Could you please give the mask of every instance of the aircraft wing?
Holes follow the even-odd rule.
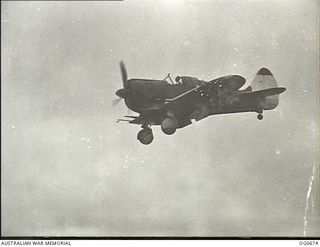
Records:
[[[237,90],[244,85],[246,80],[242,76],[236,75],[229,75],[231,76],[226,76],[218,78],[209,82],[204,83],[196,86],[190,90],[183,93],[172,99],[167,99],[165,103],[159,108],[165,110],[171,109],[177,107],[181,104],[188,102],[193,101],[194,104],[205,100],[205,96],[211,96],[212,92],[218,88],[224,94],[230,94]]]
[[[194,91],[195,93],[197,89],[201,87],[202,86],[197,86],[183,93],[172,99],[168,99],[164,100],[166,101],[165,105],[166,104],[179,100],[180,100],[186,97],[190,97],[190,96]]]
[[[218,86],[222,92],[222,93],[227,94],[228,94],[232,93],[236,91],[244,85],[246,81],[246,79],[239,75],[227,75],[229,76],[224,76],[213,80],[208,83],[210,84],[214,84]]]
[[[166,110],[170,109],[174,107],[178,107],[179,105],[185,103],[183,102],[188,101],[193,98],[200,97],[201,92],[200,92],[203,85],[200,86],[198,85],[193,88],[183,93],[172,99],[166,99],[165,102],[161,107],[160,105],[160,110]]]

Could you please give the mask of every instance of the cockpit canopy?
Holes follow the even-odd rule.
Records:
[[[164,79],[166,81],[167,78],[168,80],[169,78],[170,82],[167,81],[167,83],[175,85],[183,85],[188,86],[201,85],[202,83],[203,82],[194,77],[186,76],[176,76],[175,81],[173,81],[169,73]]]
[[[186,76],[177,76],[175,79],[175,80],[178,84],[187,85],[185,86],[201,85],[202,83],[203,82],[198,79],[194,77]]]

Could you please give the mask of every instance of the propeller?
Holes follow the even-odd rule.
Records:
[[[127,72],[124,64],[122,60],[121,59],[119,66],[120,64],[120,68],[123,84],[123,88],[126,88],[127,86]]]
[[[127,81],[128,80],[127,76],[127,72],[124,64],[122,60],[121,60],[119,64],[120,68],[121,76],[122,76],[123,88],[116,91],[116,93],[115,93],[119,98],[112,100],[112,107],[116,106],[122,99],[126,98],[128,92],[127,91],[128,86]]]

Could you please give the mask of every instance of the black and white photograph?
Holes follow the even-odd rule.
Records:
[[[318,0],[125,0],[121,1],[1,1],[1,237],[12,238],[68,237],[73,238],[183,238],[320,238],[319,147],[319,19],[320,5]]]

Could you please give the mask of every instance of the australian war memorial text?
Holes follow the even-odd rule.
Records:
[[[43,241],[39,240],[35,240],[31,241],[32,240],[26,241],[11,240],[7,241],[1,241],[1,246],[71,246],[71,242],[69,241],[64,241],[58,240],[60,241],[49,240]]]

